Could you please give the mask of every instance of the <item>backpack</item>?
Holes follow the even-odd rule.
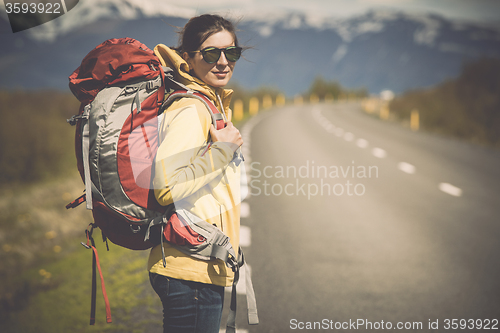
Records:
[[[96,267],[99,271],[106,308],[107,323],[112,322],[108,299],[93,237],[93,229],[101,229],[103,241],[109,240],[117,245],[136,250],[148,249],[166,241],[182,252],[202,260],[220,259],[235,272],[233,292],[239,276],[239,269],[244,263],[242,252],[236,254],[227,237],[220,229],[185,210],[176,210],[174,205],[162,206],[156,201],[153,190],[154,161],[158,145],[158,127],[163,111],[177,98],[196,98],[204,103],[211,115],[214,127],[219,130],[225,126],[223,116],[209,99],[201,93],[191,90],[174,80],[172,70],[161,66],[160,61],[148,47],[133,38],[109,39],[99,45],[84,58],[81,64],[69,77],[71,91],[81,103],[79,112],[67,121],[72,125],[76,125],[75,148],[78,169],[85,186],[85,193],[65,207],[74,208],[86,201],[86,209],[91,209],[94,221],[86,229],[87,243],[82,243],[85,247],[93,250],[92,298],[90,325],[95,324]],[[249,322],[258,323],[256,310],[252,309],[251,320],[249,306]],[[247,283],[250,299],[254,299],[252,284],[247,277]],[[234,319],[231,313],[228,325],[229,331],[234,330]],[[166,265],[164,252],[162,262]]]

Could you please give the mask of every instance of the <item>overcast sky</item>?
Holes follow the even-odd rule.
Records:
[[[462,19],[470,21],[483,22],[488,21],[500,23],[500,0],[209,0],[184,0],[182,3],[192,8],[198,8],[199,11],[214,10],[229,10],[236,13],[243,8],[242,14],[259,11],[267,12],[272,11],[278,11],[282,9],[292,9],[306,12],[312,14],[321,14],[325,16],[338,16],[343,17],[355,14],[360,14],[372,8],[389,8],[402,10],[412,12],[430,12],[440,14],[449,18]]]

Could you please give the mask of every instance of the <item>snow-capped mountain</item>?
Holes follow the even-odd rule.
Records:
[[[89,26],[99,21],[113,19],[134,20],[144,18],[171,17],[189,18],[195,15],[196,11],[192,9],[180,6],[178,3],[165,1],[123,0],[87,0],[80,1],[75,9],[57,19],[35,28],[29,30],[29,34],[36,40],[51,42],[55,41],[58,36],[65,35],[83,27]]]
[[[400,92],[410,89],[429,86],[458,75],[464,62],[486,56],[500,58],[500,32],[494,29],[466,23],[449,21],[439,16],[427,14],[412,14],[390,11],[373,11],[360,16],[342,19],[290,12],[268,13],[256,13],[248,11],[238,25],[240,43],[250,47],[244,54],[245,60],[239,60],[233,80],[251,89],[263,85],[276,87],[289,95],[304,92],[316,76],[320,75],[329,80],[336,80],[346,87],[365,87],[374,94],[386,89]],[[33,88],[49,87],[66,89],[68,76],[91,49],[108,38],[127,37],[136,38],[152,48],[158,43],[177,45],[176,27],[182,27],[188,18],[196,14],[195,10],[180,6],[173,6],[164,2],[152,2],[136,0],[83,0],[71,11],[59,18],[25,32],[0,34],[0,41],[4,47],[0,48],[0,88],[12,89],[16,87]],[[7,22],[0,22],[0,29],[6,26]]]

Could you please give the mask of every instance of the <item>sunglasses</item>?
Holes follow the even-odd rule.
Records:
[[[193,51],[194,53],[201,52],[203,58],[208,64],[212,64],[216,62],[220,59],[221,53],[224,52],[226,59],[231,62],[235,62],[241,57],[242,47],[230,46],[226,48],[222,48],[208,47],[202,50],[197,51]]]

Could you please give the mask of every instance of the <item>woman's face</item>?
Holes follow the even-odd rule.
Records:
[[[183,57],[189,65],[191,71],[194,71],[196,76],[207,84],[215,88],[223,87],[228,83],[232,76],[235,64],[235,62],[231,62],[227,60],[223,51],[217,62],[210,64],[203,59],[201,52],[194,53],[193,57],[189,57],[186,51],[183,55]],[[223,48],[234,46],[234,40],[232,34],[225,30],[223,30],[212,35],[200,46],[199,50],[202,50],[208,47]]]

